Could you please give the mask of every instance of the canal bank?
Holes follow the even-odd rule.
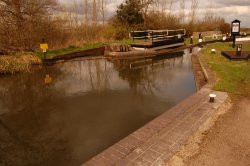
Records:
[[[214,83],[217,82],[214,88],[223,90],[229,92],[230,98],[231,100],[226,103],[226,106],[221,109],[218,113],[220,116],[214,120],[210,120],[208,124],[208,130],[204,129],[197,132],[188,142],[166,165],[171,166],[201,166],[199,165],[208,166],[212,165],[215,166],[233,166],[237,165],[242,166],[250,165],[250,132],[249,134],[250,126],[250,112],[249,73],[248,75],[249,67],[249,62],[238,62],[228,61],[227,59],[220,55],[220,52],[226,50],[230,50],[230,44],[224,44],[208,45],[202,53],[202,57],[201,59],[210,76],[210,80]],[[212,48],[215,48],[219,53],[213,56],[209,53]],[[249,50],[249,45],[244,45],[245,51]],[[216,73],[216,78],[214,74],[214,73]]]
[[[200,136],[211,127],[213,123],[223,111],[227,108],[229,100],[228,94],[223,92],[213,91],[211,89],[216,80],[212,73],[209,73],[210,76],[207,84],[196,93],[183,101],[163,114],[128,136],[82,165],[164,165],[170,161],[172,161],[171,158],[175,158],[177,154],[181,152],[182,147],[183,147],[192,140],[200,140],[193,137],[200,133]],[[214,103],[209,102],[209,94],[216,94],[216,98]],[[199,74],[205,67],[200,63],[201,67],[195,68]]]

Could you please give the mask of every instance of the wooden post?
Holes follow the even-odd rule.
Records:
[[[153,43],[153,36],[154,34],[152,30],[152,45]]]
[[[43,50],[44,60],[43,61],[45,66],[46,62],[46,51]],[[43,37],[42,41],[43,45],[45,43],[45,39]]]
[[[191,36],[190,39],[190,44],[193,44],[193,36]]]
[[[134,41],[134,30],[133,32],[133,43]]]
[[[236,37],[237,36],[233,35],[233,46],[231,47],[235,48]]]

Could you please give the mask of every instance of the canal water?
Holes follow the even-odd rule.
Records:
[[[153,59],[108,60],[104,59],[86,60],[80,59],[47,67],[48,68],[29,73],[10,76],[0,76],[0,165],[46,165],[76,166],[81,164],[144,125],[177,104],[185,98],[193,94],[196,90],[194,76],[192,69],[191,56],[188,51],[176,53],[171,56],[163,56]],[[45,73],[52,77],[53,83],[49,85],[44,84]]]

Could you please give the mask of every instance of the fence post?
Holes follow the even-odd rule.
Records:
[[[152,30],[152,45],[153,43],[153,39],[154,37],[153,36],[154,34]]]
[[[134,30],[133,32],[133,43],[134,41]]]
[[[236,35],[233,35],[233,46],[231,47],[235,48],[236,39]]]

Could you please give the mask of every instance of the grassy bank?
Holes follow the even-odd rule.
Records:
[[[250,62],[244,61],[231,61],[221,55],[221,51],[233,51],[237,49],[233,48],[231,43],[215,43],[210,45],[206,46],[206,48],[202,50],[202,57],[201,55],[202,60],[206,62],[210,65],[212,70],[216,72],[216,74],[219,78],[219,82],[215,85],[214,89],[216,90],[223,91],[231,93],[235,95],[246,95],[250,90]],[[250,45],[248,44],[243,44],[243,51],[249,51],[250,53]],[[218,52],[215,54],[211,54],[210,52],[214,47],[217,51]]]
[[[0,56],[0,74],[13,74],[19,72],[26,72],[30,71],[32,64],[38,64],[42,63],[43,55],[42,51],[37,51],[33,53],[29,52],[31,53],[22,52],[11,55]],[[64,48],[55,50],[50,50],[46,53],[46,57],[49,58],[57,55],[61,55],[69,53],[82,51],[100,47],[113,43],[119,43],[128,44],[133,43],[133,40],[120,40],[122,41],[117,41],[101,42],[85,44],[81,46],[78,47],[74,46],[69,46],[68,48]]]
[[[87,50],[101,47],[112,43],[116,43],[129,44],[133,43],[133,40],[129,39],[127,40],[114,41],[104,42],[100,42],[84,44],[84,45],[77,47],[79,46],[69,46],[68,48],[64,48],[55,50],[48,50],[47,54],[46,52],[46,57],[49,58],[53,57],[57,55],[61,55],[69,53],[77,52]],[[42,60],[43,58],[43,53],[40,51],[35,52],[35,54],[41,58]]]
[[[32,65],[35,64],[39,64],[41,63],[41,59],[31,53],[19,53],[15,55],[1,56],[0,57],[0,74],[12,74],[20,72],[26,72],[30,71]]]

